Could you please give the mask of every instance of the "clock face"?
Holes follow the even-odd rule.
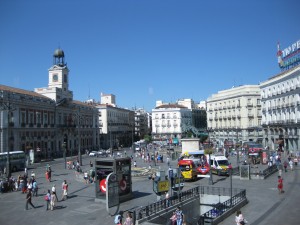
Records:
[[[59,75],[55,74],[53,76],[53,82],[57,82],[58,80],[58,76]]]

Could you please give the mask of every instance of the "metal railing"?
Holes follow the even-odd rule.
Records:
[[[208,220],[207,219],[211,221],[215,219],[223,214],[227,211],[231,209],[235,206],[246,200],[247,200],[246,195],[246,190],[241,190],[240,192],[236,194],[230,199],[222,203],[215,204],[215,206],[210,210],[200,216],[199,223],[203,225],[204,220]],[[203,222],[201,222],[202,220]]]
[[[140,207],[140,208],[135,210],[136,215],[138,220],[155,215],[159,212],[169,207],[177,204],[186,200],[195,198],[195,196],[199,196],[199,187],[196,187],[183,192],[182,192],[177,195],[175,195],[171,196],[169,200],[164,199],[150,204],[149,205]]]

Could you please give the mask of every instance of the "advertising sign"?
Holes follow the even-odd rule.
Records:
[[[159,181],[157,186],[158,192],[167,192],[169,189],[169,181],[167,180],[165,181]]]
[[[112,173],[108,175],[106,179],[106,200],[107,208],[110,208],[119,205],[119,183],[117,179],[117,175],[113,173]]]
[[[299,40],[288,47],[283,50],[280,49],[280,45],[278,42],[277,47],[277,55],[279,67],[283,70],[292,68],[300,64],[300,40]]]

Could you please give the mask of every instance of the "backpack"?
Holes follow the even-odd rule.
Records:
[[[116,215],[114,219],[114,223],[116,224],[120,223],[120,215]]]

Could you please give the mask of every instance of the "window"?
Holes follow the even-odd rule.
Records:
[[[67,74],[64,74],[64,83],[67,83]]]
[[[21,113],[21,123],[25,124],[26,122],[26,114],[23,110]]]
[[[32,124],[34,123],[34,114],[31,112],[30,111],[29,118],[29,123]]]
[[[48,114],[46,113],[44,113],[44,119],[43,123],[46,124],[48,124]]]
[[[36,122],[37,124],[41,124],[41,113],[40,112],[36,112]]]

